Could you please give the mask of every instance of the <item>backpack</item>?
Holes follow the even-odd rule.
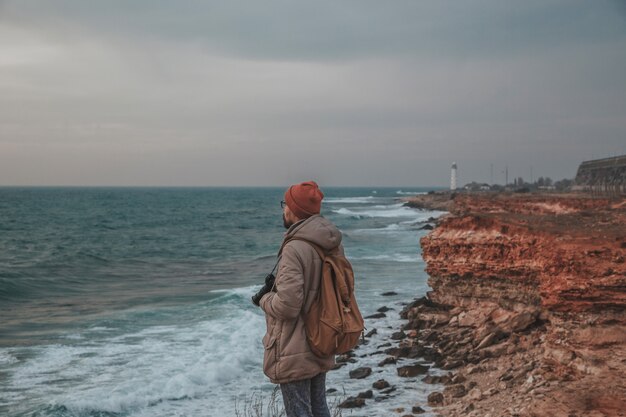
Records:
[[[354,273],[350,263],[337,247],[329,253],[319,246],[307,240],[295,238],[289,240],[303,240],[313,247],[322,260],[322,275],[318,293],[315,300],[304,317],[307,340],[312,351],[316,356],[323,357],[346,353],[357,345],[364,328],[364,321],[358,307],[354,293]]]

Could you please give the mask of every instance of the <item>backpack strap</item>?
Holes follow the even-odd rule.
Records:
[[[323,264],[327,261],[335,272],[333,275],[333,279],[339,292],[340,299],[343,301],[344,305],[349,305],[353,291],[353,284],[351,285],[348,281],[348,277],[344,275],[342,270],[337,263],[337,259],[330,257],[337,250],[332,250],[328,252],[318,245],[308,240],[297,237],[292,237],[286,241],[283,245],[292,240],[300,240],[305,242],[312,246],[321,258]]]

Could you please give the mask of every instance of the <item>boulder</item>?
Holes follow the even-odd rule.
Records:
[[[450,377],[448,375],[438,376],[430,375],[428,375],[422,379],[422,382],[429,384],[446,384],[450,381]]]
[[[366,335],[365,333],[365,337],[370,337],[376,334],[377,334],[377,329],[373,328],[375,329],[370,330]]]
[[[416,405],[412,407],[412,413],[415,414],[421,414],[425,413],[425,410],[418,405]]]
[[[495,332],[491,332],[493,333],[490,333],[481,340],[477,346],[476,349],[481,349],[489,346],[492,345],[497,338],[497,333]]]
[[[429,394],[427,399],[428,401],[428,405],[432,407],[440,406],[443,405],[444,397],[442,393],[440,392],[434,392],[430,394]]]
[[[388,394],[392,392],[396,391],[397,388],[395,386],[391,386],[391,387],[385,389],[380,392],[383,394]]]
[[[365,399],[361,398],[351,397],[349,397],[337,406],[340,408],[359,408],[364,406],[365,404]]]
[[[503,332],[506,334],[523,331],[531,325],[535,323],[538,315],[537,311],[530,310],[519,312],[510,311],[499,308],[490,313],[491,321]]]
[[[349,372],[349,375],[351,379],[361,379],[365,378],[371,374],[372,370],[370,367],[361,367],[354,369]]]
[[[429,367],[424,365],[418,364],[404,366],[397,368],[397,372],[400,377],[414,377],[418,375],[424,374],[428,371]]]
[[[373,388],[381,390],[382,389],[387,388],[391,385],[386,381],[387,380],[381,379],[372,384],[372,386]]]
[[[393,340],[401,340],[405,338],[406,338],[406,334],[402,331],[397,331],[399,332],[395,332],[389,337]]]
[[[380,367],[390,364],[396,364],[396,358],[392,356],[388,356],[390,357],[387,357],[380,362],[379,361],[378,366],[382,366]]]
[[[368,390],[358,394],[357,397],[358,398],[368,399],[373,398],[373,394],[372,390]]]
[[[465,396],[467,392],[465,388],[462,384],[457,384],[455,385],[451,385],[445,388],[444,393],[445,394],[450,396],[454,398],[459,398]]]

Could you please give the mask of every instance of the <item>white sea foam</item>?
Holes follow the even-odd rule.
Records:
[[[416,195],[427,194],[427,192],[414,192],[410,191],[406,192],[401,190],[399,190],[395,192],[397,193],[395,194],[400,195]]]
[[[30,390],[31,395],[38,391],[38,397],[48,398],[51,404],[61,405],[76,413],[96,411],[123,413],[144,409],[164,401],[187,398],[203,398],[210,395],[214,398],[227,397],[244,389],[256,386],[265,379],[261,373],[263,352],[261,341],[265,328],[260,312],[242,308],[242,298],[209,307],[211,319],[190,325],[152,327],[136,332],[73,346],[57,345],[42,346],[34,350],[35,357],[14,371],[11,377],[12,387]],[[64,389],[63,381],[81,380],[80,388]],[[249,295],[250,288],[240,288],[229,293]],[[67,393],[58,395],[59,388]]]
[[[0,350],[0,365],[5,365],[12,364],[16,362],[18,362],[17,358],[12,355],[9,351],[5,350]]]
[[[393,255],[385,254],[380,255],[364,256],[360,257],[356,257],[350,258],[355,261],[362,260],[378,260],[382,261],[405,262],[420,262],[420,257],[416,255],[397,254]]]
[[[404,233],[408,230],[400,226],[400,224],[394,223],[381,228],[357,229],[354,230],[350,233],[355,234],[387,234],[394,233],[396,234],[400,233]]]
[[[422,219],[426,220],[430,216],[430,212],[419,211],[415,209],[405,206],[401,203],[398,204],[387,205],[353,208],[341,208],[337,210],[333,210],[334,213],[360,218],[399,218],[408,217]],[[428,217],[424,215],[428,213]]]

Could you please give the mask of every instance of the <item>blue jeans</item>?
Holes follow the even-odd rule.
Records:
[[[330,417],[330,413],[326,401],[326,392],[325,385],[326,373],[321,373],[310,379],[280,384],[286,415],[288,417]]]

